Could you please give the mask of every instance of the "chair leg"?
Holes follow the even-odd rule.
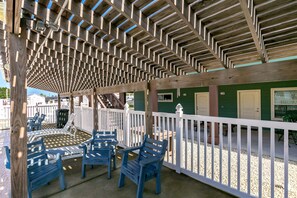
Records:
[[[116,170],[116,156],[114,154],[113,159],[113,169]]]
[[[125,175],[122,173],[121,172],[119,181],[118,186],[119,188],[123,187],[125,182]]]
[[[108,163],[108,179],[112,178],[111,177],[111,158]]]
[[[29,184],[27,190],[28,190],[27,194],[28,192],[28,198],[32,198],[32,191],[30,186]]]
[[[137,198],[142,198],[143,197],[144,183],[144,177],[142,173],[141,176],[140,175],[137,191]]]
[[[86,166],[84,163],[82,166],[82,178],[85,178],[86,174],[85,172]]]
[[[64,173],[62,170],[59,177],[60,188],[61,190],[65,190],[66,187],[65,182]]]
[[[156,194],[160,194],[161,192],[161,179],[160,174],[161,173],[157,174],[156,179]]]

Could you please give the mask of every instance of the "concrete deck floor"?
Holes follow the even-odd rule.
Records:
[[[207,197],[218,197],[222,198],[226,197],[233,197],[225,193],[209,186],[199,182],[187,176],[178,174],[173,171],[169,169],[164,167],[162,171],[161,182],[162,180],[162,190],[161,194],[157,195],[155,193],[155,180],[153,180],[146,182],[143,197],[146,198],[171,198],[169,197],[175,198],[184,197],[188,198]],[[128,179],[126,179],[124,188],[118,188],[117,185],[119,177],[120,172],[120,168],[116,169],[118,170],[113,171],[111,179],[107,179],[106,173],[103,174],[84,182],[78,185],[73,186],[63,191],[54,194],[47,197],[58,198],[64,198],[97,197],[120,198],[127,198],[136,197],[137,186]],[[33,197],[42,197],[42,188],[41,191],[36,191],[33,195]],[[51,186],[55,187],[56,185]]]
[[[67,189],[62,192],[59,188],[58,178],[49,184],[33,192],[33,197],[35,198],[39,197],[76,198],[84,197],[91,198],[93,197],[124,198],[136,197],[137,186],[127,178],[124,187],[119,189],[117,185],[120,173],[120,159],[117,160],[117,169],[112,172],[112,178],[107,180],[107,168],[104,166],[98,166],[93,169],[87,168],[87,175],[85,179],[81,179],[81,158],[65,160],[64,159],[63,164],[65,172],[65,177]],[[205,184],[199,182],[183,174],[178,174],[174,171],[163,166],[161,178],[162,186],[162,193],[158,195],[155,194],[155,180],[153,180],[146,182],[143,196],[144,198],[148,197],[165,198],[171,197],[175,198],[184,197],[190,198],[193,197],[218,197],[222,198],[227,197],[232,197],[232,196]],[[8,170],[4,167],[4,163],[0,163],[1,174],[0,175],[0,198],[11,197],[10,186],[10,170]],[[0,161],[3,162],[5,155],[2,149],[4,145],[9,145],[9,135],[8,131],[0,131]]]

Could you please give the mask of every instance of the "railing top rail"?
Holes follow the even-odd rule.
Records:
[[[145,115],[145,112],[143,111],[141,111],[129,110],[129,113],[134,114]]]
[[[269,128],[275,128],[291,130],[296,130],[297,128],[297,123],[283,122],[277,121],[257,120],[247,119],[233,118],[217,117],[211,116],[191,115],[185,115],[184,113],[183,118],[186,119],[190,119],[202,121],[213,122],[219,123],[234,124],[246,126],[262,127]]]
[[[104,108],[100,108],[102,109],[97,109],[101,111],[111,112],[124,113],[124,110],[122,109],[118,109]]]
[[[153,112],[153,116],[157,116],[170,117],[176,116],[176,114],[172,113],[157,112]]]

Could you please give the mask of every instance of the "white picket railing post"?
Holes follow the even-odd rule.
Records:
[[[129,127],[130,127],[129,122],[130,124],[129,119],[129,105],[127,102],[124,106],[124,110],[123,123],[123,134],[124,144],[127,146],[129,146],[129,130],[130,132]]]
[[[98,130],[101,130],[102,128],[101,123],[102,125],[102,119],[101,121],[102,117],[101,119],[102,115],[101,116],[102,112],[101,110],[102,110],[101,106],[100,104],[98,109],[97,107],[98,115]]]
[[[178,104],[176,107],[176,171],[177,173],[181,173],[181,156],[183,152],[182,153],[182,148],[183,130],[183,108],[181,104]]]

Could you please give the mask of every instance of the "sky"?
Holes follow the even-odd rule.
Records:
[[[57,94],[52,92],[36,89],[32,88],[28,88],[27,93],[27,95],[37,94],[41,94],[41,93],[48,96],[56,95]],[[3,76],[4,75],[0,74],[0,87],[8,87],[9,89],[10,85],[10,84],[6,82],[3,78]]]

